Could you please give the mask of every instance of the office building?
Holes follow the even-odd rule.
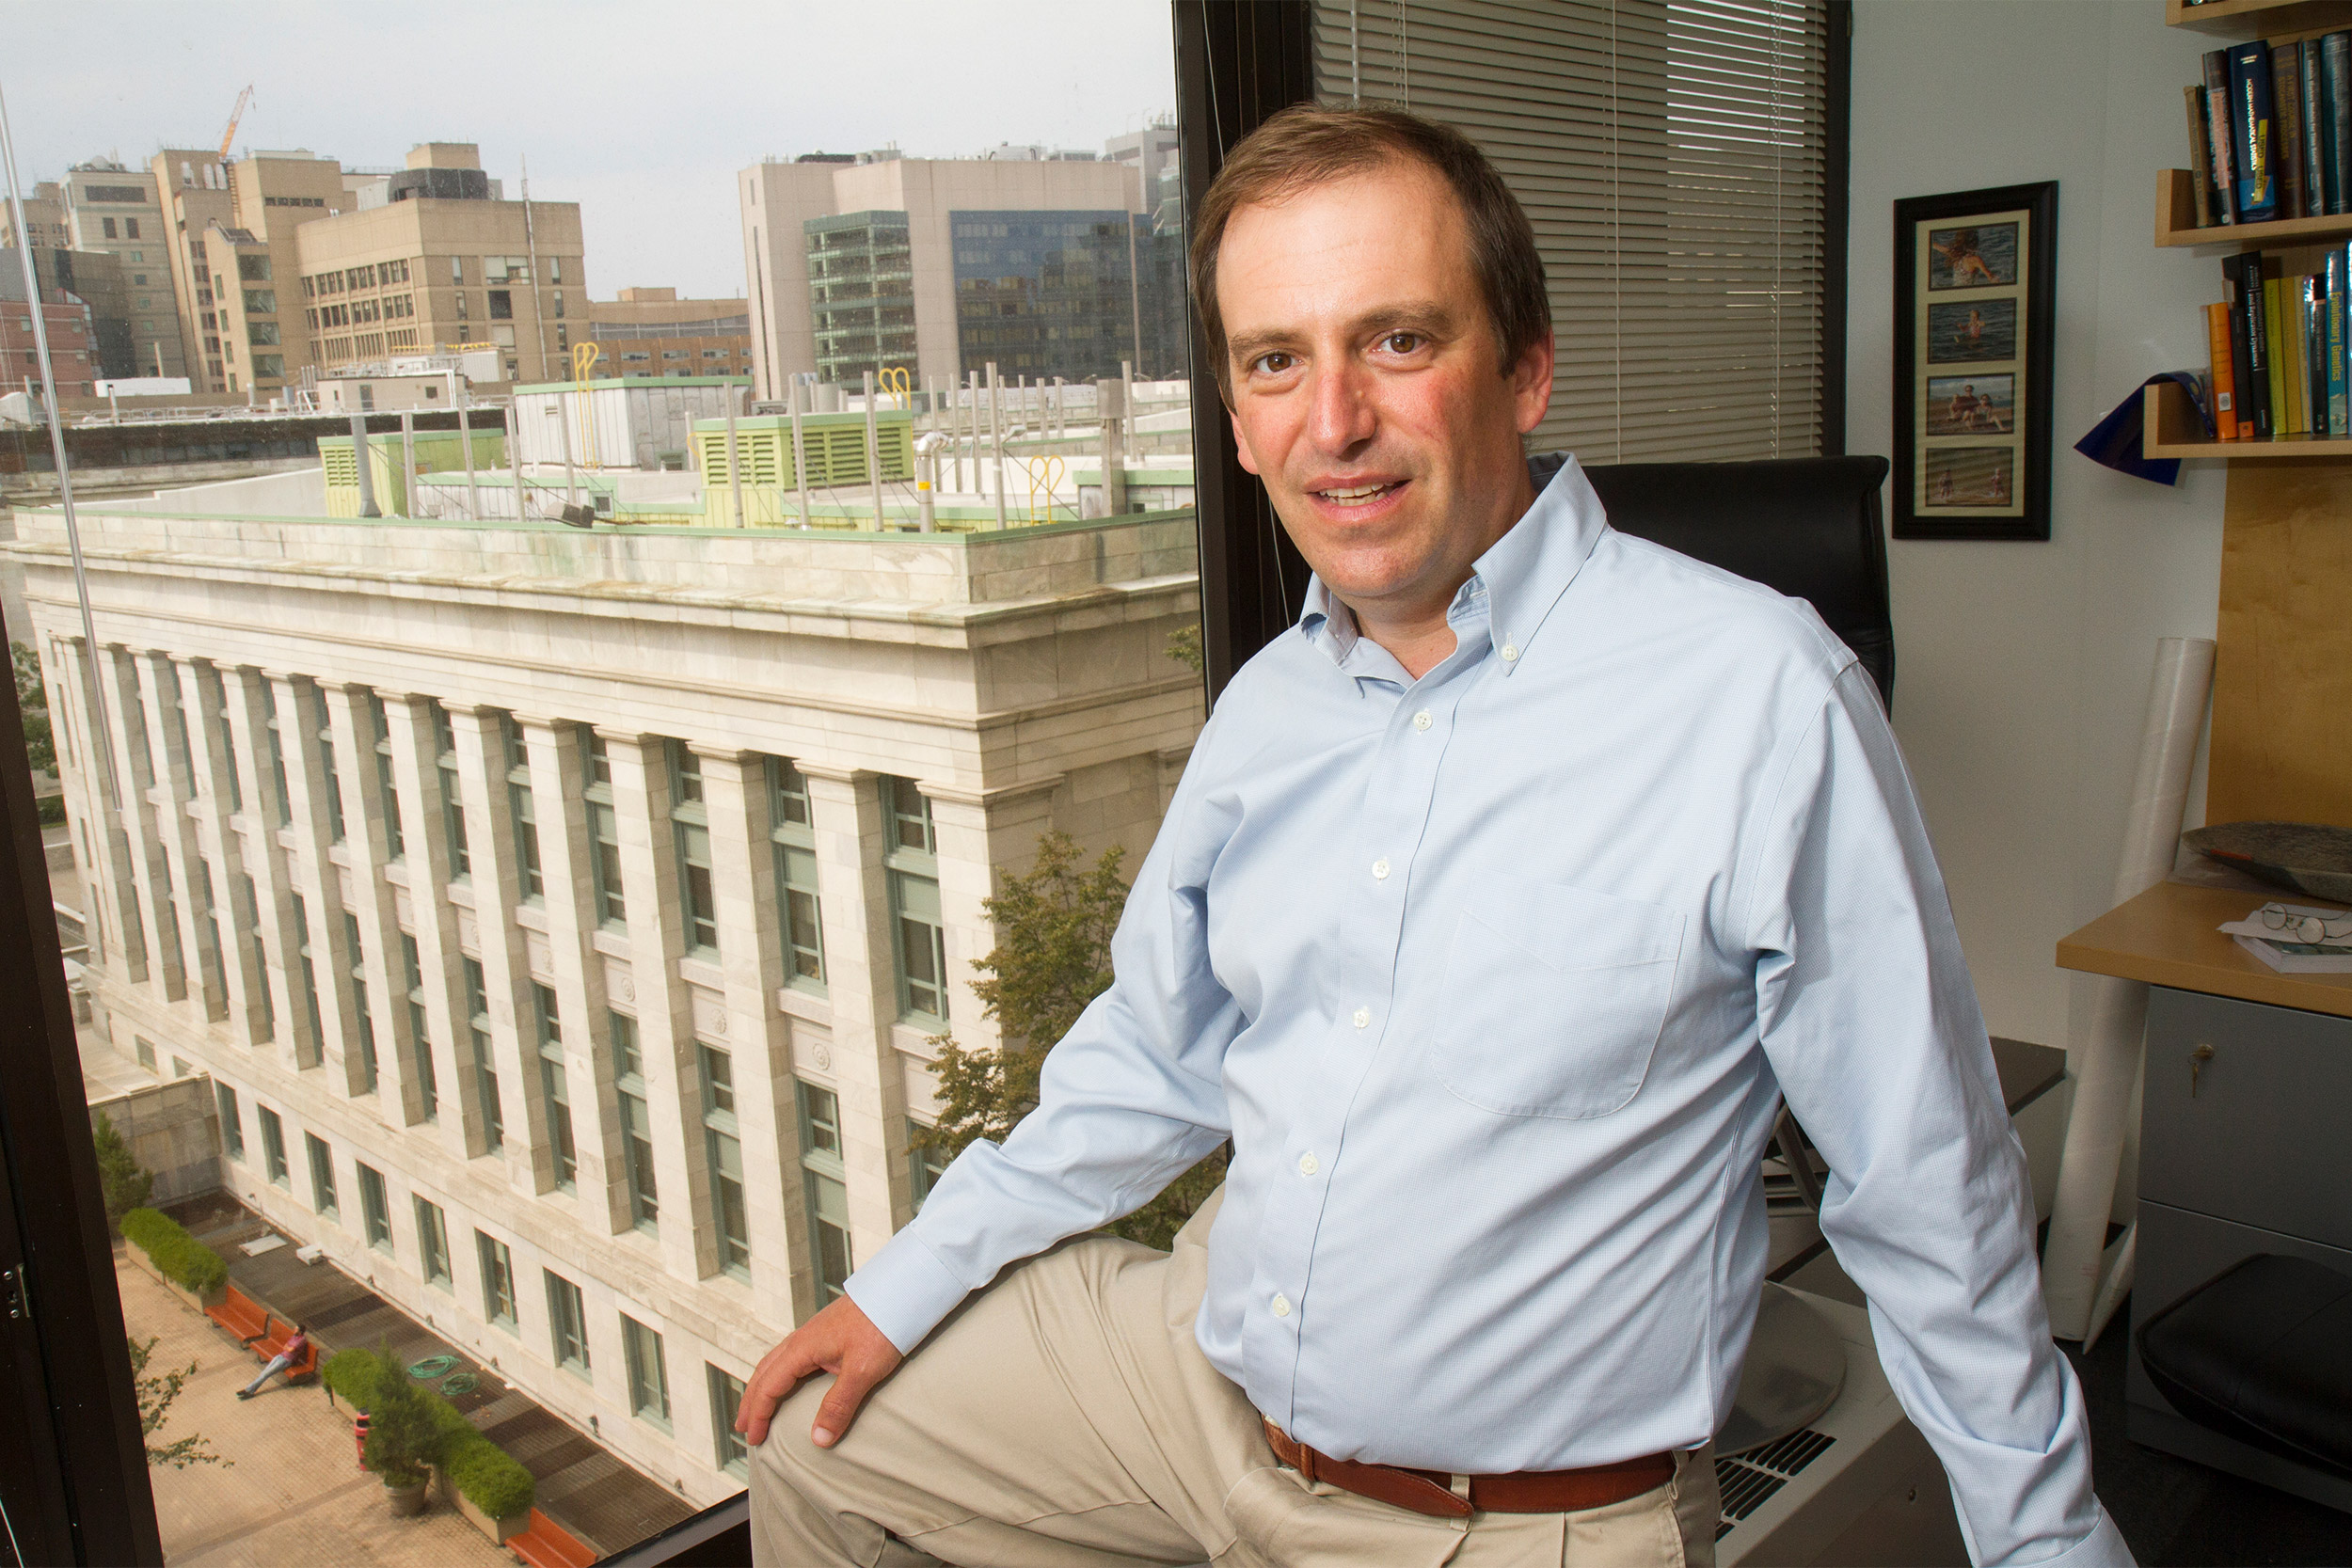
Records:
[[[38,247],[34,253],[36,274],[44,302],[87,306],[92,363],[98,375],[110,378],[151,373],[153,347],[150,344],[143,356],[118,258],[109,253]],[[22,261],[12,247],[0,246],[0,269],[6,270],[14,292],[7,297],[23,299]],[[32,368],[20,361],[10,372],[13,376]],[[27,229],[41,228],[28,220]]]
[[[43,281],[41,312],[59,398],[94,396],[94,381],[101,376],[93,315],[89,306],[76,297],[58,297]],[[0,363],[5,370],[0,394],[29,389],[38,397],[41,384],[35,332],[19,260],[15,252],[0,252]]]
[[[601,377],[631,378],[751,374],[754,368],[750,317],[746,299],[678,299],[675,288],[622,288],[613,301],[585,301],[589,336],[599,346],[600,357],[592,373]]]
[[[40,182],[23,198],[26,228],[35,249],[68,249],[70,239],[61,189],[56,182]],[[0,248],[16,249],[23,243],[16,231],[13,205],[0,199]]]
[[[185,374],[183,338],[170,275],[171,229],[151,172],[96,158],[73,166],[60,182],[38,186],[36,201],[27,203],[27,228],[37,235],[36,250],[71,251],[94,260],[63,263],[75,280],[57,282],[92,305],[105,374],[113,376]]]
[[[89,690],[59,516],[23,515],[19,536],[90,920],[89,991],[126,1056],[138,1037],[212,1076],[230,1188],[262,1214],[479,1357],[526,1394],[700,1504],[739,1490],[745,1456],[725,1427],[734,1390],[775,1339],[828,1300],[920,1202],[932,1174],[909,1139],[931,1112],[935,1036],[989,1044],[970,963],[995,944],[982,902],[1051,826],[1096,851],[1146,848],[1202,717],[1199,677],[1166,655],[1168,634],[1198,617],[1194,521],[1187,513],[977,534],[881,534],[289,519],[280,476],[248,516],[217,486],[194,516],[156,500],[81,512],[103,691]],[[122,811],[113,830],[92,737],[110,747]]]
[[[1031,147],[1006,146],[976,159],[914,159],[885,151],[763,162],[739,175],[755,377],[761,398],[779,399],[791,377],[807,376],[854,388],[867,371],[904,369],[916,388],[957,383],[994,360],[1005,378],[1077,380],[1120,373],[1120,362],[1136,360],[1142,299],[1139,246],[1152,243],[1142,177],[1136,166]]]

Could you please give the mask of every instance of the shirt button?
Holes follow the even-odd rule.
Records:
[[[1375,860],[1372,865],[1372,873],[1376,879],[1386,879],[1390,874],[1391,867],[1389,862],[1384,858]]]
[[[1367,1028],[1371,1020],[1370,1008],[1359,1006],[1353,1014],[1353,1023],[1358,1029]]]
[[[1311,1177],[1319,1171],[1319,1163],[1313,1153],[1310,1152],[1301,1156],[1297,1164],[1301,1176]]]
[[[1417,730],[1425,732],[1431,728],[1433,721],[1431,713],[1424,709],[1414,714],[1413,722]]]
[[[1518,651],[1515,644],[1506,642],[1500,650],[1501,657],[1506,662],[1514,662],[1518,657]]]
[[[1291,1312],[1291,1305],[1284,1295],[1278,1294],[1273,1297],[1270,1305],[1273,1314],[1279,1318],[1286,1318]]]

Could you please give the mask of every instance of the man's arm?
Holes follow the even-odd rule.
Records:
[[[1758,1030],[1786,1100],[1830,1164],[1820,1223],[1843,1267],[1867,1297],[1880,1358],[1903,1407],[1943,1460],[1972,1555],[1980,1563],[2129,1564],[2129,1550],[2092,1494],[2088,1426],[2081,1390],[2049,1335],[2034,1247],[2035,1220],[2022,1149],[2008,1116],[1946,895],[1905,770],[1867,673],[1849,664],[1794,751],[1775,799],[1746,924],[1757,951]]]

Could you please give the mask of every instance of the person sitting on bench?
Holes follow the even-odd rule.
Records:
[[[302,1358],[308,1347],[306,1331],[302,1325],[296,1323],[293,1334],[277,1354],[267,1362],[261,1372],[246,1386],[237,1392],[240,1400],[249,1399],[259,1392],[265,1382],[272,1376],[287,1370]]]

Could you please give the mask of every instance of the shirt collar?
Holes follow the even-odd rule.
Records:
[[[1572,454],[1557,452],[1530,456],[1528,469],[1538,495],[1527,513],[1474,563],[1473,571],[1448,610],[1449,620],[1456,624],[1484,608],[1489,618],[1491,639],[1508,674],[1608,527],[1602,504]],[[1297,630],[1343,668],[1360,636],[1351,610],[1316,577],[1310,577]]]

